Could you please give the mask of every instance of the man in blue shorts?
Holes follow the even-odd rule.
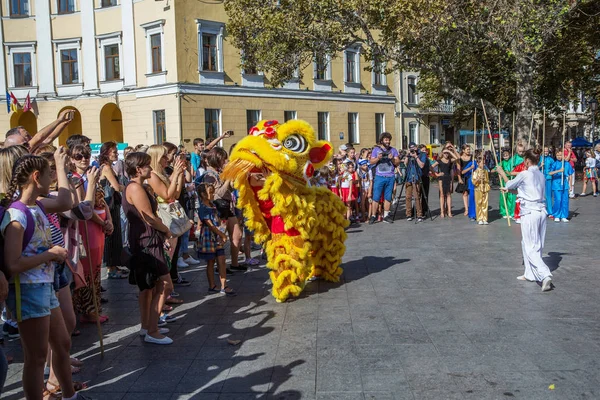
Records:
[[[392,198],[395,179],[395,167],[399,165],[400,161],[398,152],[395,148],[390,146],[392,138],[392,136],[388,131],[381,134],[379,143],[373,150],[369,160],[370,164],[375,166],[375,171],[373,184],[372,201],[371,205],[372,209],[372,216],[369,221],[369,224],[373,224],[376,220],[376,216],[378,205],[382,198],[384,199],[384,216],[383,221],[389,223],[393,223],[393,218],[389,215]]]

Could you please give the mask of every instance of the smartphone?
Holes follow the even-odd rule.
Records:
[[[233,130],[229,130],[224,133],[230,136],[234,136],[234,132]]]

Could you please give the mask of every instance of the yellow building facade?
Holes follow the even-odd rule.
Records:
[[[323,55],[322,62],[307,66],[298,77],[279,88],[271,88],[267,77],[259,72],[240,69],[241,53],[227,41],[226,16],[222,4],[185,0],[169,1],[137,0],[11,0],[1,2],[0,37],[4,49],[0,61],[0,88],[13,93],[22,106],[27,95],[32,99],[32,111],[5,113],[0,118],[0,128],[5,130],[21,125],[33,133],[50,123],[67,107],[76,110],[75,119],[57,141],[62,144],[72,134],[83,133],[95,142],[114,140],[132,145],[157,143],[168,141],[191,148],[193,139],[197,137],[209,140],[225,130],[234,130],[235,135],[221,144],[227,148],[248,131],[248,126],[260,119],[305,119],[313,125],[321,138],[330,140],[336,145],[351,142],[360,147],[372,146],[382,131],[396,132],[396,75],[377,74],[365,70],[366,64],[359,43],[334,57]]]

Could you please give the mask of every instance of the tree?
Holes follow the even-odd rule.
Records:
[[[577,97],[580,92],[598,94],[600,70],[600,0],[270,0],[225,0],[225,7],[230,19],[227,28],[234,44],[248,54],[253,54],[256,67],[270,75],[271,83],[276,86],[291,78],[290,71],[307,66],[319,54],[335,55],[351,44],[361,43],[367,60],[376,60],[375,66],[385,62],[389,69],[420,70],[419,89],[424,105],[430,105],[450,96],[460,105],[459,110],[470,110],[479,105],[479,99],[508,113],[516,111],[519,136],[528,132],[531,114],[542,107],[559,112],[560,107]]]

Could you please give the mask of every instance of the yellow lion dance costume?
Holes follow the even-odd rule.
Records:
[[[307,280],[313,276],[337,283],[342,272],[340,266],[345,247],[347,221],[344,219],[345,207],[342,201],[327,188],[309,186],[308,181],[317,169],[326,164],[332,156],[333,148],[329,142],[316,140],[314,129],[305,121],[293,120],[282,124],[272,121],[261,121],[251,129],[248,136],[238,142],[230,156],[230,160],[221,175],[222,179],[232,181],[239,194],[237,206],[243,210],[247,228],[254,232],[255,242],[266,243],[267,263],[273,285],[272,293],[278,302],[283,302],[291,296],[299,296]]]

